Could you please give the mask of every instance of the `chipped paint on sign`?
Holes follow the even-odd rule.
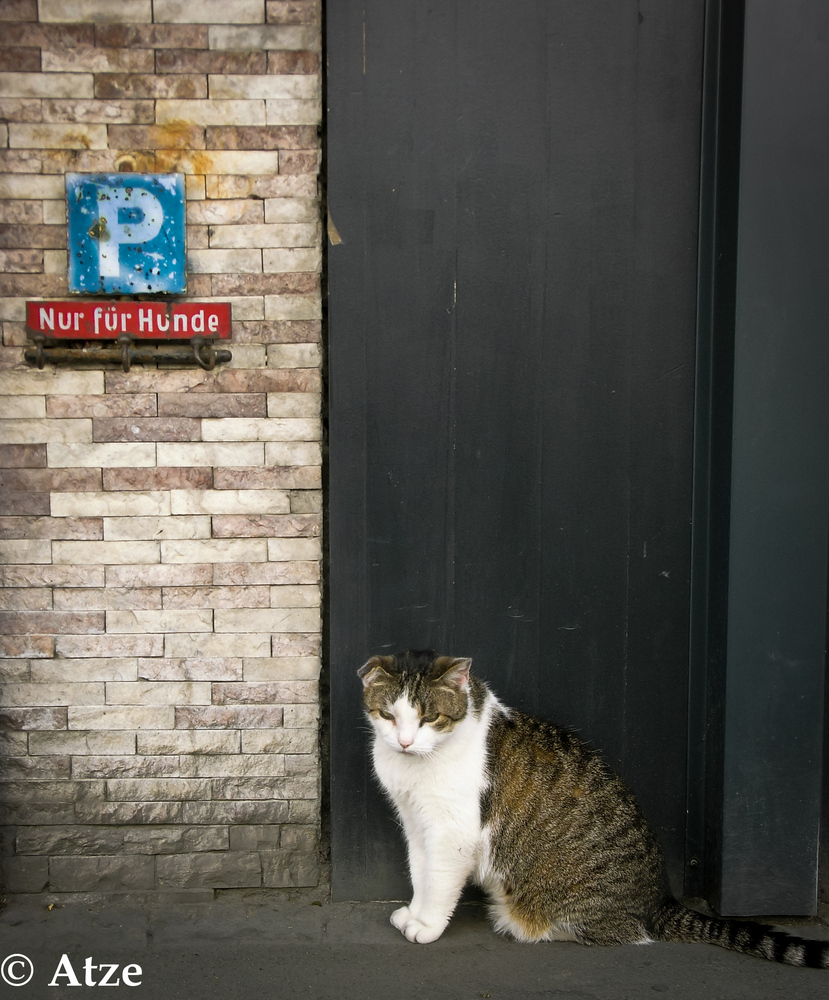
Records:
[[[182,293],[186,290],[185,249],[184,175],[180,174],[66,174],[69,249],[69,288],[71,292],[136,294],[157,293]]]

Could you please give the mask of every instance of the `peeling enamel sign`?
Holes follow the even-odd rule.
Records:
[[[90,294],[115,293],[130,295],[153,293],[182,293],[186,290],[185,263],[185,213],[184,179],[182,174],[66,174],[69,252],[69,291]]]

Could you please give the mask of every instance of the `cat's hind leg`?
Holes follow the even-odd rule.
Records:
[[[604,912],[602,908],[580,907],[563,909],[552,907],[543,898],[532,895],[514,895],[504,890],[491,893],[490,915],[496,932],[508,934],[521,942],[566,941],[587,945],[650,944],[650,940],[639,913],[628,914],[623,911]]]
[[[536,899],[531,896],[514,894],[509,885],[491,882],[485,887],[490,897],[489,913],[494,929],[497,933],[507,934],[519,941],[529,943],[544,941],[579,941],[579,927],[566,919],[557,919],[549,913],[549,908],[542,899]]]

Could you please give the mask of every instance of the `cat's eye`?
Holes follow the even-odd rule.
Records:
[[[384,710],[378,710],[379,715],[384,719],[389,720],[393,720],[394,717],[393,714],[388,712]]]
[[[439,713],[435,712],[421,717],[421,723],[431,724],[435,722],[439,717]]]

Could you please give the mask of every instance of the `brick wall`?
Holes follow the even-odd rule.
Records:
[[[320,29],[316,0],[1,0],[0,5],[0,443],[0,573],[1,809],[4,892],[142,891],[314,885],[318,879],[319,784],[317,683],[320,663],[320,213],[319,209]],[[23,362],[25,300],[67,295],[65,172],[181,172],[187,176],[188,298],[232,302],[232,362],[213,371],[140,368],[32,369]]]

